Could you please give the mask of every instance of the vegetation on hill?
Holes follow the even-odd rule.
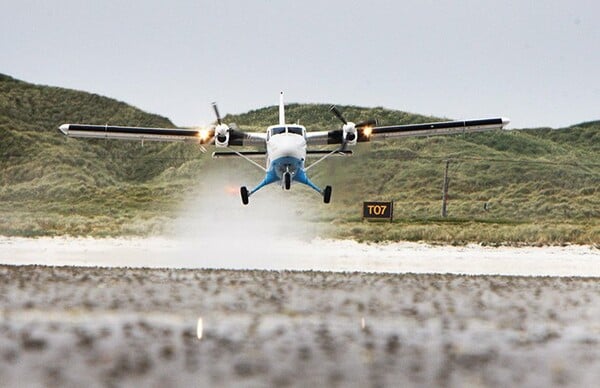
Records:
[[[355,147],[356,157],[331,160],[314,169],[314,181],[334,186],[333,203],[312,220],[327,225],[329,235],[369,241],[396,240],[421,240],[451,243],[481,242],[492,244],[550,244],[573,243],[600,244],[600,122],[589,122],[558,130],[548,128],[443,137],[419,138],[364,144]],[[187,144],[157,144],[96,140],[67,139],[58,133],[57,126],[66,122],[159,126],[174,126],[167,118],[147,113],[121,102],[89,93],[30,84],[0,74],[0,235],[107,235],[159,233],[172,221],[179,206],[202,185],[202,167],[209,159],[198,146]],[[291,104],[285,109],[288,122],[298,122],[311,130],[336,129],[340,125],[324,104]],[[382,124],[428,122],[435,118],[386,109],[339,106],[345,116],[356,122],[376,117]],[[228,115],[223,119],[247,130],[261,130],[277,121],[277,107],[267,107],[239,115]],[[395,219],[394,223],[369,223],[361,220],[361,203],[365,200],[395,200]],[[445,160],[450,160],[448,219],[440,218],[442,180]],[[319,200],[311,193],[300,188],[291,194],[311,207]]]
[[[33,85],[5,76],[0,76],[0,234],[16,235],[73,234],[113,235],[127,232],[127,226],[134,219],[140,217],[150,219],[171,208],[176,200],[170,193],[184,190],[188,182],[170,181],[168,187],[152,181],[171,169],[187,171],[191,168],[182,164],[200,163],[197,148],[180,144],[146,144],[142,147],[139,143],[96,140],[81,141],[64,138],[57,129],[61,123],[77,122],[174,127],[168,119],[141,111],[122,102],[92,94],[59,88]]]

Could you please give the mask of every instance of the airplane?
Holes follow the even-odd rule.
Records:
[[[250,197],[254,195],[262,188],[278,181],[284,190],[290,190],[293,182],[304,184],[321,195],[325,204],[330,203],[332,192],[331,185],[321,189],[309,179],[307,172],[322,161],[332,156],[351,156],[353,151],[347,148],[362,142],[368,142],[372,140],[479,132],[502,129],[511,121],[506,118],[490,118],[456,121],[447,121],[418,124],[379,126],[376,120],[369,120],[358,123],[347,121],[338,108],[332,105],[329,110],[342,122],[341,128],[327,131],[308,132],[303,125],[286,123],[283,96],[281,91],[279,103],[279,123],[268,127],[265,133],[245,132],[241,130],[234,124],[227,125],[223,123],[216,103],[211,104],[217,118],[216,126],[197,129],[181,129],[75,124],[61,124],[58,129],[67,137],[173,142],[189,142],[199,144],[205,152],[204,145],[214,145],[217,149],[228,148],[233,151],[215,151],[212,158],[240,157],[261,169],[265,174],[264,179],[252,189],[242,186],[240,192],[242,203],[248,205]],[[307,149],[308,146],[335,145],[335,148],[327,150]],[[238,150],[233,147],[260,147],[261,151]],[[255,158],[266,159],[266,168],[257,163]],[[307,165],[308,157],[318,159]]]

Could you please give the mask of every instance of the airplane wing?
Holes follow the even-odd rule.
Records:
[[[142,127],[112,126],[106,125],[70,124],[63,124],[59,128],[64,135],[70,137],[112,139],[148,141],[177,142],[190,142],[200,144],[213,144],[215,136],[215,128],[189,129],[181,129]],[[266,140],[266,134],[245,132],[231,128],[229,130],[229,146],[251,146],[264,145]]]
[[[502,128],[508,124],[509,120],[505,118],[488,118],[484,119],[478,119],[458,121],[451,121],[416,124],[384,126],[356,125],[357,142],[367,142],[373,140],[393,138],[427,136],[457,134],[464,133],[483,132]],[[343,129],[336,129],[338,130],[311,132],[307,133],[307,140],[308,144],[343,144]]]

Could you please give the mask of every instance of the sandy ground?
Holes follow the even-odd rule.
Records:
[[[189,238],[178,239],[161,237],[147,238],[108,238],[104,239],[59,237],[55,238],[24,238],[0,236],[0,264],[29,264],[128,267],[149,267],[290,270],[346,271],[404,273],[441,273],[489,275],[493,274],[535,276],[585,276],[600,277],[600,249],[587,246],[499,248],[470,245],[462,247],[436,246],[421,243],[361,244],[354,241],[325,240],[317,238],[299,239],[282,236],[272,239],[266,236],[243,240],[225,238],[220,240]]]
[[[222,239],[166,238],[129,239],[55,238],[0,238],[0,386],[157,386],[446,386],[450,387],[563,386],[595,386],[600,379],[600,250],[591,247],[577,246],[536,248],[488,248],[479,246],[453,247],[408,243],[373,245],[309,238],[297,239],[286,236],[261,240],[253,237],[234,244]]]
[[[0,385],[5,386],[300,386],[537,386],[595,386],[600,379],[600,283],[597,278],[567,277],[476,276],[429,274],[381,274],[312,272],[22,266],[0,265]]]

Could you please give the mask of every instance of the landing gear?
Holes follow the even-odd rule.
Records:
[[[291,173],[288,171],[287,171],[283,174],[284,188],[286,190],[290,190],[291,186]]]
[[[323,192],[323,200],[325,204],[326,204],[330,203],[332,191],[332,187],[330,186],[326,186]]]
[[[244,186],[243,185],[240,189],[240,192],[243,204],[246,205],[249,203],[249,196],[248,189]]]

